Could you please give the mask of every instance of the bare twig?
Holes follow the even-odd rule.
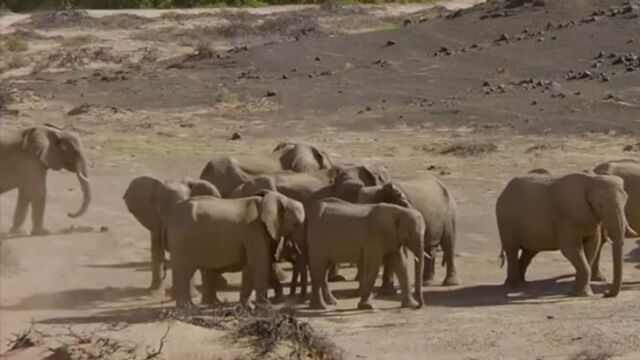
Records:
[[[147,351],[147,355],[145,359],[146,360],[154,359],[161,355],[165,342],[166,338],[168,335],[171,329],[172,324],[170,323],[169,323],[164,334],[160,339],[160,343],[158,348],[156,349],[158,350],[150,351],[152,352]]]

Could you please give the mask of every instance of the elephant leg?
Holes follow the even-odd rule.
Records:
[[[561,244],[560,249],[563,255],[569,260],[576,270],[576,278],[574,288],[571,292],[571,295],[576,296],[592,296],[593,294],[590,284],[591,274],[591,270],[583,251],[582,241],[575,241],[567,244]],[[564,237],[565,241],[568,238]]]
[[[164,265],[165,258],[164,247],[162,243],[162,239],[159,231],[151,231],[151,269],[152,277],[149,289],[153,294],[161,294],[163,287],[163,281],[166,276]]]
[[[323,298],[321,293],[321,289],[324,285],[328,264],[320,260],[310,261],[309,267],[311,279],[311,293],[310,308],[312,309],[323,310],[328,308]]]
[[[605,232],[600,232],[600,234],[596,236],[597,241],[597,245],[595,253],[592,258],[591,263],[591,281],[607,282],[607,280],[600,266],[600,259],[603,247],[607,241],[606,234]],[[589,252],[589,246],[585,246],[585,252]],[[587,259],[589,259],[589,255],[587,253]]]
[[[33,228],[31,234],[34,235],[46,235],[50,234],[50,231],[44,228],[44,215],[46,200],[46,189],[44,188],[37,193],[31,198],[32,212],[32,218]]]
[[[380,295],[394,295],[397,293],[397,289],[395,288],[393,275],[395,270],[393,266],[396,266],[394,258],[395,257],[395,253],[388,255],[384,257],[383,262],[383,268],[382,285],[379,292]]]
[[[424,261],[425,263],[423,274],[423,278],[422,280],[424,285],[432,285],[434,282],[435,274],[436,268],[435,270],[436,260],[436,253],[432,247],[425,248],[425,252],[428,254],[430,258],[425,257]]]
[[[522,249],[522,251],[518,260],[519,276],[519,280],[524,283],[526,281],[525,278],[526,271],[532,260],[538,253],[537,251],[533,251],[525,249]]]
[[[193,276],[196,270],[197,269],[189,267],[181,266],[174,266],[172,269],[173,282],[172,286],[173,292],[173,296],[177,307],[190,307],[194,304],[192,302],[191,291],[191,284]]]
[[[365,250],[362,257],[362,271],[360,279],[360,301],[357,306],[358,310],[371,310],[375,308],[371,302],[371,297],[375,281],[377,277],[380,267],[382,261],[382,257]]]
[[[418,308],[419,306],[417,301],[413,298],[410,287],[409,279],[408,256],[399,251],[386,256],[384,261],[388,261],[390,267],[395,273],[398,278],[402,296],[401,306],[404,308]]]
[[[298,280],[301,275],[300,269],[299,260],[295,260],[297,261],[292,262],[292,272],[290,286],[290,291],[289,295],[291,296],[295,296],[297,291],[298,281]]]
[[[308,273],[307,269],[306,262],[304,259],[299,266],[299,273],[301,277],[301,291],[300,293],[303,298],[307,296],[308,278]]]
[[[221,276],[218,272],[212,269],[201,269],[202,285],[202,298],[201,302],[205,305],[216,305],[220,303],[220,301],[217,295],[217,292],[219,284],[219,280],[218,280]]]
[[[23,234],[24,232],[23,226],[26,218],[30,203],[30,198],[26,195],[26,191],[22,189],[19,189],[17,202],[14,214],[13,220],[13,224],[10,230],[11,233],[19,234]]]
[[[443,260],[446,266],[446,274],[445,278],[442,283],[443,286],[455,286],[460,284],[460,280],[457,273],[457,269],[455,263],[455,248],[456,234],[455,229],[447,229],[441,241],[441,243],[443,254]]]
[[[504,251],[506,255],[507,265],[507,277],[504,285],[508,288],[516,288],[521,285],[520,276],[520,272],[518,262],[518,253],[519,249],[512,246],[508,247],[504,246]]]
[[[325,272],[325,277],[323,278],[322,287],[322,295],[325,302],[326,303],[330,305],[335,305],[337,304],[337,300],[332,293],[329,288],[329,283],[328,272]]]
[[[328,279],[331,282],[338,282],[347,281],[346,277],[338,273],[338,264],[334,263],[330,266],[329,270]]]
[[[245,306],[249,305],[249,301],[251,294],[253,290],[253,282],[252,275],[247,265],[242,272],[241,280],[240,293],[240,303]]]
[[[275,262],[272,265],[271,270],[269,274],[269,284],[274,290],[275,295],[273,299],[273,303],[280,303],[284,301],[283,296],[283,287],[277,272],[281,270]]]

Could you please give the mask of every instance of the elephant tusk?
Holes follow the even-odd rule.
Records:
[[[78,177],[82,179],[83,181],[90,182],[89,178],[85,176],[80,172],[78,172],[76,173]]]
[[[429,253],[423,252],[424,257],[430,260],[432,260],[432,259],[431,255],[427,254]]]

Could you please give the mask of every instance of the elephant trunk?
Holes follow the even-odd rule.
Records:
[[[77,212],[73,213],[68,213],[68,217],[74,218],[78,217],[84,214],[87,210],[91,202],[91,195],[90,182],[88,177],[87,164],[85,159],[81,156],[78,161],[76,167],[76,172],[77,178],[80,184],[83,197],[82,203],[80,208]]]
[[[409,244],[409,248],[414,254],[416,258],[415,269],[414,273],[415,291],[414,295],[415,299],[418,303],[419,307],[422,307],[424,304],[422,292],[422,279],[425,263],[424,246],[424,242],[420,239],[413,244]]]
[[[613,297],[617,296],[621,288],[622,282],[622,262],[624,237],[627,225],[624,213],[620,208],[620,210],[612,212],[610,216],[605,216],[604,225],[608,234],[612,241],[613,272],[614,274],[613,282],[609,290],[605,296],[608,297]]]

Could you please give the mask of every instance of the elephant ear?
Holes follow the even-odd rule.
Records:
[[[289,142],[281,142],[277,144],[273,151],[273,152],[277,152],[282,150],[286,148],[287,147],[294,145],[293,143]]]
[[[316,161],[319,165],[320,170],[321,169],[325,169],[330,168],[333,166],[333,162],[329,155],[325,152],[320,150],[314,146],[312,146],[311,149],[313,155]]]
[[[279,230],[283,220],[283,204],[277,193],[270,191],[266,191],[262,197],[260,204],[260,217],[267,231],[273,240],[276,241],[279,239]]]
[[[161,184],[161,180],[149,175],[145,175],[133,179],[129,185],[123,197],[126,205],[130,213],[147,229],[151,231],[158,229],[160,225],[160,220],[157,213],[156,200],[158,188]]]
[[[407,208],[412,208],[411,204],[405,194],[396,184],[392,183],[386,183],[382,188],[384,195],[383,201],[389,203],[395,204]]]
[[[212,184],[206,181],[187,177],[181,181],[189,188],[191,197],[200,196],[213,196],[221,199],[221,195],[217,188]]]
[[[22,149],[36,157],[40,161],[48,168],[58,170],[62,168],[62,162],[57,150],[59,141],[55,131],[42,127],[34,127],[25,130],[22,134]]]

